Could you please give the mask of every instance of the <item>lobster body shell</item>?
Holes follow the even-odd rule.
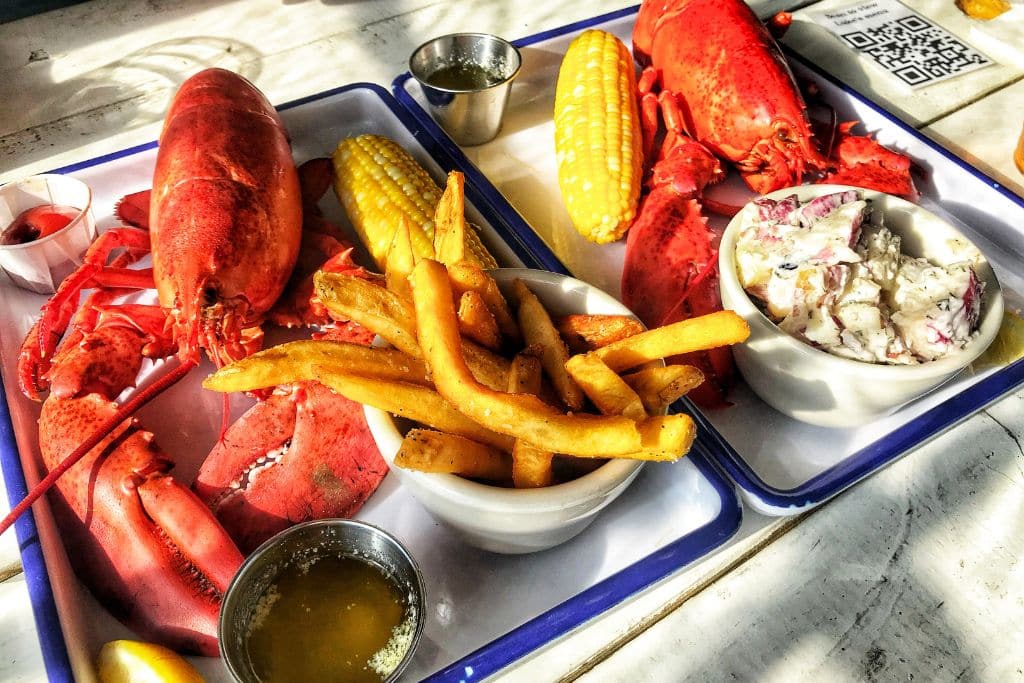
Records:
[[[641,5],[633,35],[634,54],[639,62],[655,68],[662,93],[673,100],[687,132],[718,156],[735,163],[753,190],[763,193],[800,183],[806,167],[821,168],[827,164],[816,145],[806,113],[806,107],[782,53],[764,25],[742,0],[649,0]]]
[[[173,100],[161,134],[150,207],[150,223],[154,277],[162,308],[173,313],[174,333],[182,360],[197,361],[201,346],[218,365],[242,357],[258,347],[258,339],[243,338],[242,330],[256,327],[280,295],[295,265],[301,240],[302,203],[297,174],[283,122],[264,96],[244,78],[223,69],[207,69],[186,80]]]

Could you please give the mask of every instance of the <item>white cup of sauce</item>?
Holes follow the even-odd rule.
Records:
[[[0,186],[0,236],[0,266],[17,286],[34,292],[47,294],[55,292],[62,280],[82,264],[86,251],[98,235],[91,205],[92,193],[88,185],[78,179],[58,174],[43,174],[29,177]],[[50,233],[43,224],[50,224],[59,214],[64,214],[67,224]]]

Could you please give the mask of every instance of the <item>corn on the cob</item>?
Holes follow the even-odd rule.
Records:
[[[556,156],[561,194],[574,226],[585,238],[598,243],[612,242],[622,237],[636,214],[642,173],[641,142],[634,66],[628,50],[618,38],[604,31],[591,29],[584,32],[571,43],[562,62],[556,87],[554,116]]]
[[[401,215],[406,215],[413,249],[417,257],[434,257],[434,212],[442,193],[428,174],[404,149],[391,139],[375,135],[362,135],[341,141],[332,157],[335,173],[335,191],[354,228],[380,269],[384,268],[387,251]],[[475,231],[467,225],[465,238],[467,259],[484,268],[496,268],[496,262],[484,247]]]

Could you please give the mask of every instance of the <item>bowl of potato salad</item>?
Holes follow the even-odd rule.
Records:
[[[996,276],[981,251],[948,221],[906,200],[874,191],[837,185],[814,185],[783,189],[752,201],[732,219],[723,236],[719,253],[723,305],[743,316],[752,329],[749,341],[734,349],[738,368],[753,391],[780,412],[802,421],[823,426],[856,426],[885,415],[943,384],[972,363],[996,337],[1003,313],[1003,299]]]

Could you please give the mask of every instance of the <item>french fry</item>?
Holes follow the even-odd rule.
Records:
[[[464,177],[461,172],[453,171],[448,174],[446,188],[435,210],[434,245],[435,259],[447,265],[465,261],[465,243],[466,227],[464,200]]]
[[[517,318],[525,342],[530,345],[539,345],[541,349],[541,363],[560,398],[570,410],[577,411],[582,410],[584,399],[583,392],[566,370],[566,363],[569,359],[568,351],[561,337],[555,328],[548,313],[539,300],[522,281],[517,279],[513,285],[514,295],[518,302]]]
[[[511,393],[526,393],[540,395],[542,384],[542,370],[539,358],[540,348],[531,346],[517,354],[513,359],[510,367],[507,390]]]
[[[749,328],[744,319],[732,311],[725,310],[685,320],[638,334],[607,345],[594,351],[614,372],[621,372],[652,360],[743,342],[749,335]]]
[[[689,452],[696,434],[696,429],[692,418],[682,412],[674,414],[653,416],[636,423],[642,439],[642,447],[636,451],[607,457],[652,461],[673,462],[678,460]]]
[[[601,413],[608,415],[623,415],[635,420],[640,420],[646,417],[645,409],[640,397],[618,374],[612,371],[594,352],[572,356],[565,365],[565,369],[575,382],[591,400]]]
[[[511,472],[514,487],[518,489],[547,487],[553,484],[552,452],[534,446],[518,438],[513,447]]]
[[[431,387],[424,362],[394,348],[373,348],[346,342],[322,340],[301,340],[268,348],[219,369],[204,380],[203,386],[208,389],[227,393],[247,391],[303,380],[318,380],[322,368],[328,366],[336,371],[385,380],[408,382]]]
[[[640,452],[626,456],[638,459],[664,461],[676,461],[688,453],[696,436],[696,427],[691,417],[683,413],[653,416],[638,423],[643,445]]]
[[[408,220],[405,216],[401,215],[386,255],[385,276],[387,290],[393,292],[400,298],[411,302],[412,298],[411,289],[408,280],[416,261],[416,256],[412,246]]]
[[[415,267],[412,278],[415,309],[420,342],[438,392],[469,418],[493,431],[511,436],[521,436],[532,444],[556,452],[577,455],[608,456],[638,451],[641,447],[640,433],[635,422],[621,416],[596,416],[568,415],[552,409],[535,396],[522,394],[510,394],[489,389],[474,379],[460,351],[459,335],[448,274],[443,264],[430,259],[423,259]]]
[[[514,439],[485,428],[457,410],[431,387],[412,383],[356,374],[336,363],[337,358],[329,358],[323,363],[309,361],[293,365],[284,364],[272,354],[262,355],[277,349],[273,347],[244,360],[244,367],[240,370],[235,369],[243,360],[220,369],[206,378],[203,383],[205,389],[222,392],[252,390],[305,379],[318,381],[346,398],[448,432],[463,436],[508,452],[512,450]],[[322,341],[296,342],[309,345],[321,345]],[[370,351],[393,351],[385,349],[366,349]]]
[[[462,436],[510,453],[515,442],[511,437],[497,433],[472,420],[457,409],[433,389],[407,383],[373,379],[340,373],[321,366],[318,380],[346,398],[423,424],[438,430]]]
[[[415,314],[409,302],[405,301],[393,292],[365,279],[345,274],[319,271],[313,276],[316,294],[330,312],[342,318],[357,322],[381,337],[393,346],[414,357],[418,358],[422,356],[416,336]]]
[[[394,465],[407,469],[435,473],[448,473],[479,479],[507,481],[513,472],[509,455],[493,448],[453,434],[422,429],[412,429],[406,435],[394,460]]]
[[[674,364],[670,365],[647,368],[621,377],[639,396],[648,414],[656,415],[661,413],[670,405],[703,382],[704,378],[699,369],[691,365]]]
[[[494,280],[477,265],[465,261],[449,265],[449,274],[454,291],[460,295],[467,291],[476,291],[482,296],[489,309],[494,316],[503,335],[512,342],[518,342],[522,339],[518,326],[505,298]]]
[[[518,438],[512,450],[512,479],[515,488],[536,488],[549,486],[553,483],[552,452],[538,448]],[[540,350],[530,346],[513,359],[509,374],[508,391],[512,393],[520,393],[539,394],[542,383],[542,370],[538,354]]]
[[[624,315],[602,314],[571,314],[554,319],[555,325],[572,354],[585,353],[645,331],[643,324],[634,318]]]
[[[486,387],[495,391],[503,391],[507,385],[511,362],[502,356],[471,341],[463,339],[461,345],[462,355],[474,378]]]
[[[465,336],[492,350],[498,350],[501,345],[501,335],[494,316],[487,307],[481,295],[477,291],[469,290],[461,295],[457,314],[460,332]]]

